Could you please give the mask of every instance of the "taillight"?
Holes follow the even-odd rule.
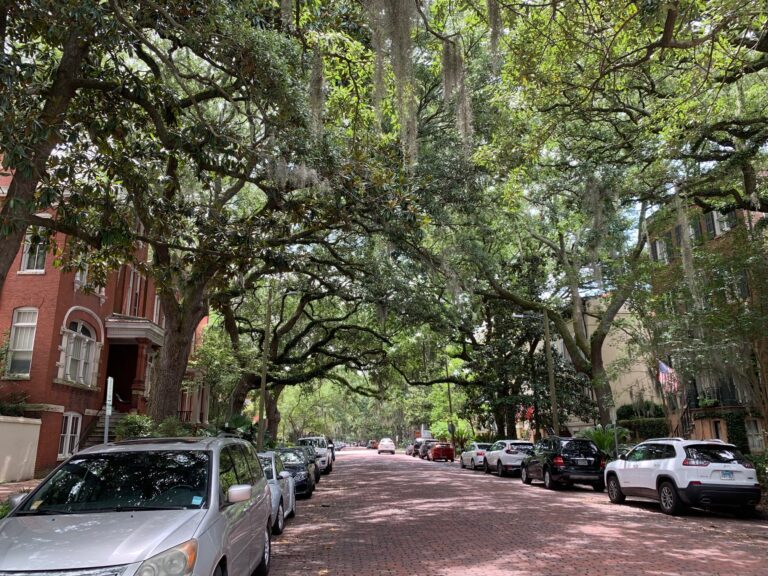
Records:
[[[479,456],[482,456],[486,453],[483,451],[478,451],[475,453]]]
[[[686,466],[705,467],[709,465],[709,461],[701,459],[689,458],[685,458],[681,465]]]
[[[744,468],[753,469],[754,469],[754,465],[750,462],[745,460],[743,461],[740,462],[740,463]]]
[[[605,468],[606,464],[606,458],[603,456],[601,456],[600,463],[600,469]]]
[[[565,465],[565,463],[562,457],[563,456],[558,455],[553,458],[553,465],[559,467],[561,467]]]

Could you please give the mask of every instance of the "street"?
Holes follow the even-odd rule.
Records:
[[[741,520],[728,515],[691,511],[680,517],[664,516],[652,502],[629,502],[622,506],[610,504],[606,494],[580,487],[552,492],[539,483],[525,487],[517,476],[504,478],[460,469],[457,463],[434,463],[403,455],[378,455],[375,450],[349,449],[339,452],[331,475],[324,476],[312,499],[298,501],[296,518],[288,522],[285,533],[273,541],[272,575],[390,576],[507,575],[687,574],[737,574],[741,576],[765,574],[768,557],[768,523],[765,519]]]

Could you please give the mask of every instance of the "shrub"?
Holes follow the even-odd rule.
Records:
[[[27,398],[26,394],[18,392],[12,392],[0,395],[0,415],[7,416],[23,416],[26,408],[26,402]]]
[[[170,416],[163,420],[157,427],[155,433],[157,436],[166,437],[179,437],[190,436],[192,435],[192,431],[176,417]]]
[[[646,400],[641,403],[627,404],[620,406],[617,410],[617,420],[632,420],[642,418],[656,418],[664,416],[663,407],[648,400]]]
[[[665,418],[636,418],[638,419],[622,420],[618,424],[630,430],[634,439],[641,440],[652,438],[665,437],[669,435],[667,423]]]
[[[756,471],[758,480],[764,492],[768,489],[768,454],[762,454],[760,455],[748,455],[747,459],[753,463]]]
[[[118,440],[129,438],[148,437],[152,435],[154,427],[152,419],[148,416],[136,414],[129,414],[121,419],[115,428],[115,435]]]
[[[6,501],[0,501],[0,519],[4,518],[10,511],[10,503],[7,499]]]
[[[630,431],[623,427],[617,426],[615,430],[611,424],[603,427],[599,424],[593,428],[589,428],[579,431],[576,436],[582,438],[587,438],[593,441],[601,451],[607,454],[615,454],[616,450],[616,439],[620,444],[629,440],[630,436]]]

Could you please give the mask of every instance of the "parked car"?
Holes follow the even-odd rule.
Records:
[[[409,442],[406,447],[405,450],[405,455],[412,456],[413,454],[414,449],[415,445],[415,442]]]
[[[419,449],[419,453],[418,454],[419,458],[424,459],[428,456],[429,447],[438,441],[435,439],[425,439],[421,445]]]
[[[532,454],[523,460],[521,467],[521,478],[524,484],[529,484],[535,479],[543,480],[545,487],[549,489],[555,489],[561,485],[582,484],[591,485],[595,491],[605,491],[604,470],[606,466],[606,457],[590,439],[551,436],[538,441],[534,446]]]
[[[58,467],[30,493],[12,497],[13,510],[8,517],[0,521],[0,573],[95,574],[218,574],[226,567],[227,575],[267,574],[271,557],[271,514],[270,489],[255,451],[249,443],[233,437],[143,439],[117,442],[86,449],[72,456]]]
[[[291,473],[294,479],[295,489],[296,495],[302,495],[311,498],[315,488],[315,481],[314,474],[315,466],[314,461],[310,462],[304,451],[298,448],[283,448],[276,451],[283,463],[285,469]]]
[[[378,441],[374,440],[369,440],[367,443],[366,448],[369,449],[378,449]]]
[[[285,519],[294,517],[296,512],[295,484],[292,474],[285,469],[281,459],[274,451],[258,453],[258,455],[267,478],[271,493],[272,516],[273,520],[272,533],[278,535],[284,531]]]
[[[734,445],[717,440],[684,440],[680,438],[650,439],[637,445],[627,454],[608,464],[605,471],[605,479],[611,503],[623,503],[627,496],[647,498],[658,501],[662,512],[666,514],[678,514],[688,506],[699,507],[729,507],[745,515],[753,514],[761,498],[761,490],[754,467]]]
[[[315,485],[319,484],[321,479],[321,474],[319,466],[316,462],[319,458],[313,446],[309,445],[300,445],[295,448],[303,450],[307,457],[313,464],[313,472]]]
[[[490,448],[491,444],[489,443],[485,443],[471,442],[465,451],[462,452],[460,456],[460,467],[463,468],[468,467],[473,470],[479,467],[482,468],[484,465],[484,459],[486,450]]]
[[[434,461],[440,460],[453,462],[455,458],[455,452],[453,447],[450,443],[444,442],[436,442],[431,444],[427,451],[427,459]]]
[[[379,441],[377,446],[378,454],[380,454],[383,452],[388,452],[394,455],[396,451],[395,444],[393,440],[389,438],[385,437]]]
[[[485,453],[483,466],[485,473],[497,472],[500,477],[504,476],[508,473],[519,471],[523,461],[530,453],[533,448],[533,443],[523,440],[499,440],[490,446]]]
[[[333,463],[332,458],[332,454],[328,446],[328,442],[326,436],[314,436],[310,437],[299,438],[298,443],[300,445],[306,445],[313,446],[317,454],[316,462],[322,474],[329,474],[332,470]]]
[[[415,438],[413,450],[410,454],[414,457],[418,457],[420,454],[420,449],[423,444],[427,439],[425,438],[417,438],[416,440]]]

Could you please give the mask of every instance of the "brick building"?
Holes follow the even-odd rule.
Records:
[[[66,273],[53,265],[54,256],[50,246],[31,229],[14,262],[0,296],[0,343],[6,348],[4,373],[0,374],[0,394],[23,393],[29,406],[25,416],[42,420],[35,469],[38,476],[77,450],[85,434],[103,412],[108,375],[114,379],[113,409],[118,412],[144,412],[155,360],[163,343],[164,321],[153,282],[128,263],[109,274],[105,287],[95,287],[89,284],[87,270]],[[206,423],[208,404],[207,391],[184,391],[179,400],[179,415],[184,421]],[[65,248],[66,236],[57,233],[52,241],[58,250]],[[10,182],[10,177],[0,177],[0,203]],[[147,247],[138,248],[137,259],[147,258]]]

